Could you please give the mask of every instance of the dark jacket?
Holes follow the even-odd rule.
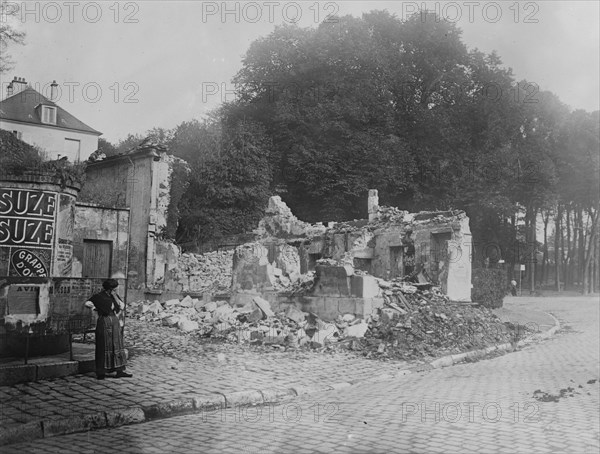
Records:
[[[104,291],[102,291],[92,296],[89,300],[94,304],[94,305],[99,315],[106,316],[112,313],[118,314],[120,310],[119,306],[113,297]]]

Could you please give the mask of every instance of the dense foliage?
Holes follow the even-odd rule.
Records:
[[[481,268],[473,270],[472,279],[473,288],[472,289],[472,300],[479,303],[484,306],[490,308],[497,308],[502,307],[503,300],[507,293],[506,271],[499,269],[489,269]]]
[[[79,187],[85,179],[84,165],[71,163],[63,160],[44,161],[42,158],[43,151],[24,142],[16,137],[12,132],[0,129],[0,177],[14,175],[18,176],[26,173],[30,174],[40,173],[51,177],[56,181],[63,186],[75,186]]]
[[[571,111],[553,94],[542,90],[534,81],[517,81],[495,53],[487,55],[475,49],[469,50],[461,40],[461,31],[454,24],[437,20],[433,14],[414,15],[403,21],[385,11],[374,11],[359,18],[348,16],[307,29],[284,25],[251,44],[233,81],[238,88],[237,99],[220,107],[206,122],[186,121],[171,131],[156,128],[148,134],[166,143],[173,153],[191,162],[191,183],[180,204],[182,218],[177,237],[180,242],[198,242],[253,229],[268,195],[279,194],[299,218],[306,221],[336,221],[366,217],[367,189],[379,189],[380,203],[414,211],[437,209],[464,209],[472,220],[474,268],[505,259],[511,274],[514,264],[536,262],[543,243],[542,269],[528,266],[526,278],[531,289],[548,279],[551,261],[554,265],[554,281],[583,282],[584,291],[598,271],[599,142],[598,112]],[[549,219],[555,221],[554,257],[550,249]],[[123,150],[142,137],[130,136],[115,148]],[[545,222],[544,242],[536,237],[539,217]]]

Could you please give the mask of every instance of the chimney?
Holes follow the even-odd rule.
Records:
[[[27,84],[24,78],[20,77],[14,77],[10,84],[11,85],[13,86],[13,94],[17,94],[24,90],[27,86]]]
[[[368,195],[368,219],[370,223],[376,220],[378,216],[379,203],[378,196],[378,190],[374,189],[370,189]]]
[[[56,102],[58,97],[58,85],[56,82],[56,80],[54,80],[51,85],[50,87],[51,87],[50,99],[52,102]]]

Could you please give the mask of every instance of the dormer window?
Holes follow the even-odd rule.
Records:
[[[57,108],[55,107],[43,105],[41,106],[42,110],[41,121],[46,124],[51,124],[56,125],[57,117]]]

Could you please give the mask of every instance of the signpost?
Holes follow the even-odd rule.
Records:
[[[520,265],[519,280],[519,296],[522,296],[522,285],[521,287],[522,279],[522,272],[525,271],[525,265],[523,264]]]

